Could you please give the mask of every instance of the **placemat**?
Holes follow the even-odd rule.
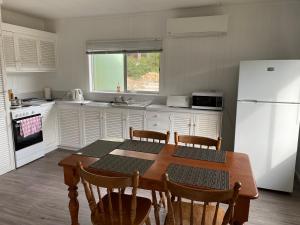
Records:
[[[86,156],[99,158],[104,156],[108,154],[119,146],[122,142],[109,141],[105,140],[99,140],[83,148],[75,154],[78,154]]]
[[[153,163],[155,161],[151,160],[148,160],[131,157],[123,156],[108,154],[96,162],[89,166],[92,168],[121,173],[131,175],[136,171],[139,171],[140,175],[143,175],[147,170]]]
[[[117,148],[125,150],[142,152],[147,153],[158,154],[163,147],[165,146],[165,144],[149,142],[144,141],[132,140],[126,140]]]
[[[220,151],[208,149],[195,148],[184,146],[178,146],[173,156],[188,158],[199,160],[211,161],[221,163],[225,163],[226,161],[226,151]]]
[[[187,185],[200,186],[214,189],[225,190],[229,189],[229,174],[227,171],[219,170],[215,170],[203,168],[199,168],[186,166],[175,164],[170,164],[168,168],[167,167],[167,172],[170,180],[179,183]]]

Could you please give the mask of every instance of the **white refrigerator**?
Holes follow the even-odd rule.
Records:
[[[287,192],[292,192],[293,188],[295,169],[299,132],[300,108],[300,60],[264,60],[260,61],[244,61],[240,63],[238,93],[237,108],[234,151],[248,154],[250,159],[252,168],[258,187],[268,189]]]

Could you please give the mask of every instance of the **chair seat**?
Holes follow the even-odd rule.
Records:
[[[118,193],[111,193],[111,198],[113,209],[113,213],[112,217],[113,219],[113,223],[110,222],[109,205],[109,200],[108,195],[106,195],[102,198],[105,212],[105,218],[98,224],[109,225],[131,225],[130,217],[131,213],[130,211],[131,207],[131,203],[132,195],[122,194],[121,200],[122,198],[122,223],[120,222],[119,209],[119,198]],[[150,199],[137,196],[136,218],[134,224],[135,225],[139,225],[145,223],[146,218],[147,219],[151,209],[151,205],[152,203]]]
[[[190,225],[191,204],[187,202],[181,202],[182,210],[183,225]],[[195,204],[194,202],[193,224],[197,225],[201,224],[203,208],[204,206],[201,204]],[[216,207],[212,205],[208,205],[207,204],[206,209],[205,225],[212,225]],[[174,224],[179,225],[180,223],[179,202],[173,202],[174,215],[176,223]],[[221,225],[225,214],[224,209],[220,208],[219,207],[217,218],[216,225]],[[166,220],[165,225],[173,225],[166,217]]]

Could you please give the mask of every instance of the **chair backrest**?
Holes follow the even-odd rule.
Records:
[[[200,148],[204,148],[202,147],[204,146],[209,149],[211,147],[215,147],[216,150],[220,150],[221,148],[221,140],[220,136],[217,140],[205,137],[196,136],[184,135],[178,135],[178,133],[176,132],[174,132],[175,144],[178,145],[178,143],[185,143],[185,145],[193,145],[191,146],[195,147],[195,145],[200,145]]]
[[[229,205],[223,218],[222,225],[225,225],[230,223],[232,219],[234,210],[235,204],[237,200],[239,192],[241,188],[241,183],[237,181],[232,189],[223,191],[217,190],[201,190],[189,187],[175,183],[169,180],[168,174],[164,174],[164,186],[165,186],[168,203],[168,219],[172,225],[179,224],[183,224],[182,211],[182,198],[189,200],[191,204],[190,211],[190,225],[193,225],[194,209],[194,201],[203,202],[203,212],[197,212],[197,214],[202,215],[201,224],[196,225],[202,225],[206,224],[206,208],[211,205],[215,203],[215,210],[213,215],[212,225],[216,225],[219,207],[220,203]],[[177,202],[179,209],[179,221],[175,222],[174,209],[172,203],[174,201],[177,196]]]
[[[117,216],[118,224],[123,225],[123,217],[122,219],[123,212],[126,208],[130,207],[130,218],[131,224],[135,224],[134,223],[136,217],[137,197],[136,199],[137,190],[139,183],[139,173],[137,170],[131,177],[110,177],[98,175],[89,172],[85,170],[80,161],[78,164],[79,173],[85,192],[91,212],[91,218],[93,225],[114,224],[113,221],[115,221]],[[126,187],[132,187],[132,195],[130,205],[122,205],[122,194]],[[116,215],[113,214],[113,207],[111,195],[115,189],[117,189],[118,199],[118,214]],[[108,206],[106,209],[103,201],[100,188],[106,188],[107,195],[108,199]],[[94,192],[95,188],[98,196],[98,203],[96,200]],[[107,217],[107,211],[109,215]],[[109,221],[106,220],[109,218]]]
[[[129,130],[130,137],[131,141],[134,137],[141,139],[139,140],[146,139],[146,141],[149,141],[151,138],[154,143],[156,139],[160,144],[162,142],[160,141],[165,141],[166,144],[168,144],[170,135],[170,133],[168,130],[167,133],[163,133],[154,131],[142,130],[133,130],[133,129],[131,126]]]

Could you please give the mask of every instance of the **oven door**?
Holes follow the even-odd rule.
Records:
[[[30,118],[33,117],[41,116],[41,114],[36,114],[31,116],[30,116],[12,120],[13,132],[14,141],[15,145],[15,150],[17,151],[27,147],[43,141],[43,135],[42,128],[40,131],[26,137],[23,137],[21,134],[21,124],[20,122],[24,119]]]

